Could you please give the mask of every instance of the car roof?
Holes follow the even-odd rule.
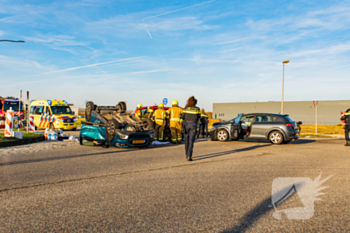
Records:
[[[248,113],[246,114],[242,114],[245,115],[267,115],[282,116],[289,116],[287,114],[283,114],[271,113]]]

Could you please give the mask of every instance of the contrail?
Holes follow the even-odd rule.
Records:
[[[158,17],[164,15],[165,15],[179,11],[194,7],[206,4],[212,2],[216,1],[214,0],[210,0],[212,1],[209,1],[198,4],[190,6],[175,10],[167,12],[153,16],[148,17],[143,19],[144,20]]]
[[[146,30],[148,33],[151,39],[153,39],[150,32],[149,31],[146,25],[144,20],[143,20],[145,28],[146,28]]]
[[[123,59],[111,61],[107,62],[97,63],[92,64],[83,66],[73,67],[65,69],[52,71],[47,72],[39,74],[32,75],[24,77],[24,78],[36,76],[50,74],[55,73],[68,71],[80,69],[92,67],[108,64],[114,63],[118,63],[128,61],[133,60],[139,57],[137,57],[133,58]]]

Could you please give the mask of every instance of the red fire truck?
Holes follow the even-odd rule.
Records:
[[[5,128],[5,123],[6,113],[11,107],[14,112],[15,124],[21,124],[21,126],[24,119],[25,110],[23,104],[24,103],[17,98],[11,97],[5,97],[7,98],[0,97],[0,128]]]

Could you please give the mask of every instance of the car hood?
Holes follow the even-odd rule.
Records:
[[[229,124],[229,122],[223,121],[221,122],[217,122],[213,124],[213,127],[217,127],[222,125]]]

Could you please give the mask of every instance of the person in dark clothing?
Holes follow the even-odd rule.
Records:
[[[192,161],[193,147],[194,142],[195,140],[197,128],[197,124],[200,117],[200,110],[197,106],[196,108],[197,100],[193,95],[192,97],[191,97],[187,100],[187,104],[181,116],[181,118],[183,121],[183,125],[184,127],[182,128],[185,135],[185,145],[186,157],[188,161]]]
[[[345,133],[345,139],[346,141],[345,146],[350,146],[349,138],[350,124],[350,108],[348,109],[344,112],[344,114],[341,118],[341,120],[345,123],[344,127]]]
[[[205,135],[204,137],[205,134],[205,129],[206,131],[206,136],[208,133],[208,127],[207,123],[208,119],[208,115],[205,113],[204,109],[201,109],[201,115],[198,123],[199,125],[199,127],[197,136],[199,139],[200,133],[204,139]]]

